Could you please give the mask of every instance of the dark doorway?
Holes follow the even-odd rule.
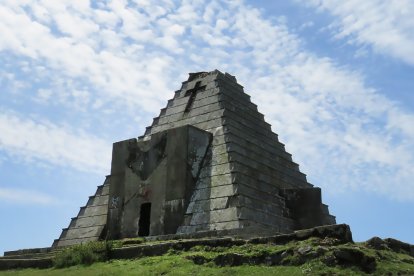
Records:
[[[150,223],[151,207],[151,203],[143,203],[141,206],[140,210],[140,214],[139,223],[138,236],[149,236],[150,228]]]

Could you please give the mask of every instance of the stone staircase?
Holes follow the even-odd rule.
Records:
[[[80,208],[78,215],[72,219],[68,227],[63,229],[59,238],[54,241],[52,248],[74,245],[90,241],[96,241],[103,238],[106,223],[107,219],[107,215],[109,195],[110,176],[107,176],[103,185],[97,187],[96,195],[90,196],[86,206]]]
[[[21,269],[22,268],[48,268],[52,266],[53,262],[52,260],[55,253],[49,246],[48,248],[42,248],[28,249],[12,251],[5,252],[3,257],[0,257],[0,270],[16,269],[17,268]]]

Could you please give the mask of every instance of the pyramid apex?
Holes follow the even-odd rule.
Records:
[[[224,74],[220,71],[216,69],[212,71],[204,71],[189,73],[189,76],[187,81],[185,82],[190,82],[197,79],[207,77],[205,76],[212,75],[223,75],[223,76],[228,78],[235,82],[237,82],[236,77],[226,72]]]
[[[187,81],[189,82],[195,79],[203,77],[207,75],[208,73],[209,75],[209,72],[201,71],[202,72],[189,73],[189,77]]]

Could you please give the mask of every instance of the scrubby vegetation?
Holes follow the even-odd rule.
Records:
[[[103,262],[108,260],[110,252],[113,246],[112,242],[90,242],[85,244],[75,245],[62,250],[62,251],[57,252],[53,259],[53,263],[55,268],[61,268],[73,266],[78,265],[90,265],[97,262]]]

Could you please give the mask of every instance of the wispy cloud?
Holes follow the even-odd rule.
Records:
[[[40,161],[59,166],[67,166],[75,168],[82,171],[98,171],[102,173],[107,173],[109,168],[110,162],[111,144],[94,136],[77,131],[72,130],[68,127],[55,125],[49,122],[28,118],[23,118],[20,116],[4,110],[0,116],[0,150],[12,157],[17,157],[27,162],[33,161],[37,162]]]
[[[53,205],[58,203],[57,199],[49,195],[38,192],[37,191],[21,189],[9,188],[4,188],[0,187],[0,200],[3,202],[9,202],[14,204],[31,205]]]
[[[57,103],[61,108],[70,110],[75,106],[87,114],[105,114],[110,109],[113,115],[108,122],[95,121],[95,127],[101,132],[107,130],[120,118],[133,118],[156,113],[190,71],[219,69],[236,75],[280,136],[310,179],[330,192],[351,189],[364,189],[400,199],[414,200],[414,157],[409,153],[414,151],[414,115],[366,84],[364,76],[349,65],[342,65],[331,59],[315,55],[305,47],[305,43],[281,21],[265,20],[260,11],[247,5],[242,1],[185,1],[179,2],[166,1],[149,1],[126,1],[98,2],[92,7],[86,4],[78,5],[73,1],[39,1],[25,4],[9,1],[0,7],[0,28],[7,38],[0,41],[0,59],[6,59],[7,53],[12,52],[16,59],[26,64],[26,71],[11,63],[14,80],[29,86],[36,84],[26,102],[32,104]],[[7,131],[0,133],[0,144],[4,150],[12,154],[50,161],[55,164],[62,162],[79,169],[89,168],[100,170],[109,166],[109,154],[101,152],[106,148],[110,152],[110,144],[73,126],[66,128],[71,122],[36,120],[14,113],[7,112],[0,116],[0,126]],[[361,27],[349,32],[344,22],[341,35],[358,37],[358,43],[371,43],[380,50],[397,51],[393,42],[373,41]],[[313,1],[314,5],[327,9],[335,2]],[[399,57],[410,63],[410,47]],[[357,2],[347,1],[347,5],[338,2],[336,7],[352,7]],[[134,127],[135,122],[116,127]],[[25,78],[24,72],[31,72],[31,77]],[[401,37],[408,35],[403,31]]]
[[[320,11],[326,11],[334,16],[334,23],[330,26],[334,33],[336,38],[342,39],[347,39],[349,43],[360,45],[368,45],[376,52],[394,57],[414,66],[414,35],[412,31],[414,27],[414,20],[412,16],[414,12],[414,2],[409,0],[392,0],[388,1],[376,0],[363,1],[353,0],[344,1],[338,0],[295,0],[301,3],[315,7]]]

